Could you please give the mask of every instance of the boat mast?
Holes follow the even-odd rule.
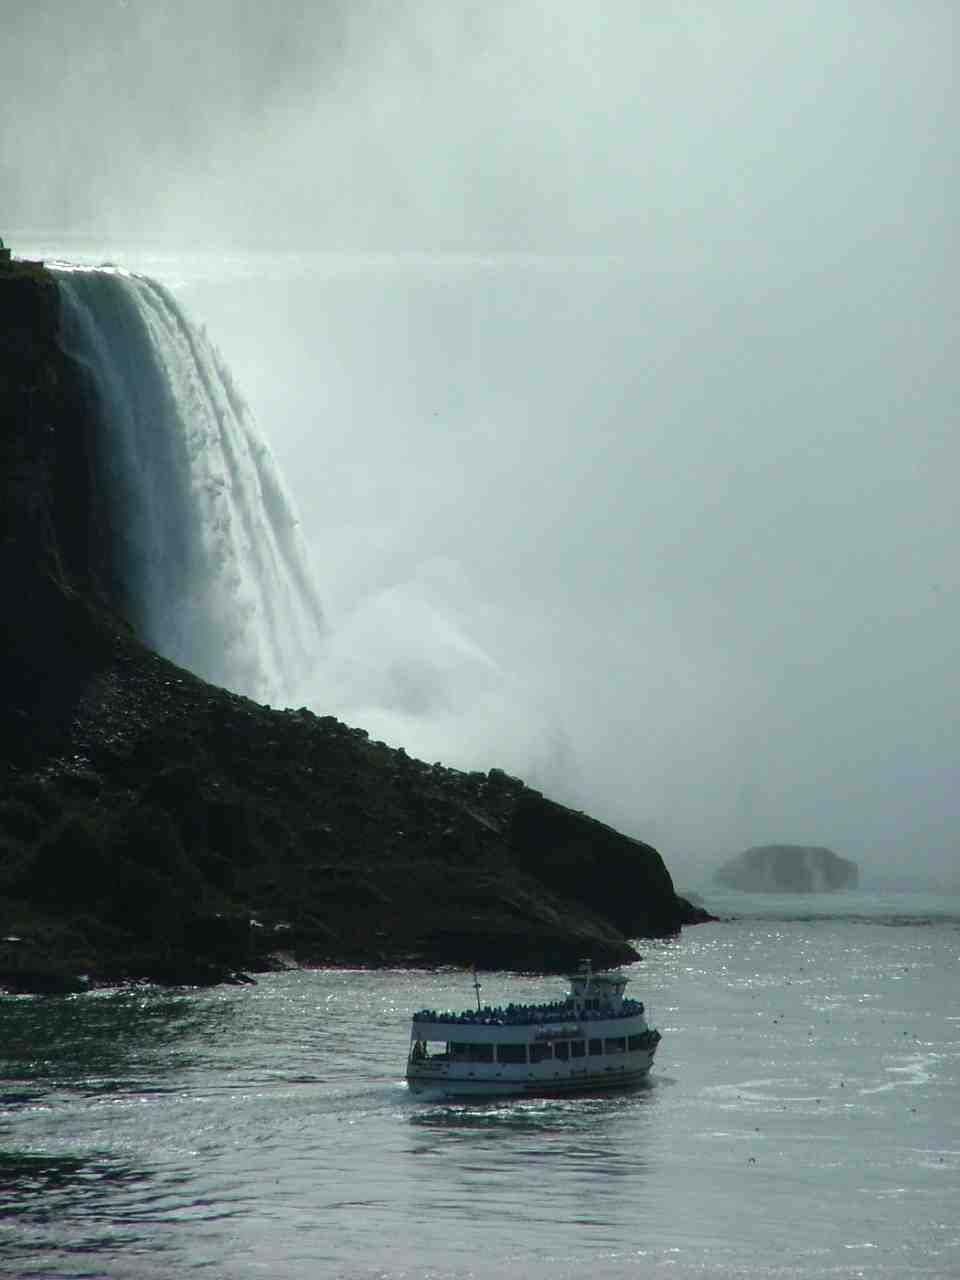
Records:
[[[477,1012],[481,1011],[480,995],[481,987],[476,967],[474,964],[473,969],[473,974],[474,980],[473,984],[475,989],[477,1002]]]

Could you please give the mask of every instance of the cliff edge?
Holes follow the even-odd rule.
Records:
[[[216,981],[238,971],[293,963],[378,965],[458,963],[556,972],[587,956],[600,965],[636,959],[631,938],[669,934],[708,916],[679,897],[658,851],[552,801],[502,772],[469,773],[420,762],[336,720],[307,711],[274,711],[202,681],[145,648],[125,619],[96,454],[101,423],[85,372],[58,348],[59,294],[55,280],[38,264],[0,263],[0,573],[5,595],[0,672],[0,983],[20,990],[64,990],[91,980]]]

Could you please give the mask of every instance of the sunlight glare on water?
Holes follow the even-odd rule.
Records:
[[[634,989],[665,1036],[646,1087],[616,1096],[460,1103],[413,1101],[401,1078],[413,1008],[469,1006],[474,995],[465,972],[321,971],[265,975],[256,986],[205,991],[115,990],[64,998],[0,999],[0,1100],[3,1110],[0,1168],[0,1273],[27,1276],[167,1276],[201,1270],[208,1276],[482,1277],[513,1267],[532,1277],[663,1275],[682,1277],[946,1276],[960,1273],[960,1093],[960,1013],[956,1000],[960,939],[957,922],[894,925],[837,919],[785,920],[752,918],[689,929],[679,939],[644,944],[645,961],[633,968]],[[484,974],[485,1001],[554,997],[563,981]]]

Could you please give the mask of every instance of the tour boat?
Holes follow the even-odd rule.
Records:
[[[570,992],[564,1000],[538,1004],[510,1004],[493,1008],[480,1006],[480,983],[475,979],[477,1009],[458,1013],[421,1010],[413,1015],[406,1079],[412,1092],[444,1097],[515,1095],[564,1095],[624,1088],[641,1082],[648,1075],[661,1035],[647,1024],[642,1003],[623,995],[629,978],[619,969],[593,973],[588,966],[570,978]]]

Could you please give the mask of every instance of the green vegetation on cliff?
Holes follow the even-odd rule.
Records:
[[[196,982],[281,963],[390,964],[470,963],[556,972],[587,956],[601,964],[633,959],[632,937],[668,934],[703,916],[677,895],[657,851],[551,801],[498,770],[476,774],[425,764],[333,719],[302,711],[274,711],[202,682],[143,647],[118,611],[119,592],[100,477],[94,460],[100,423],[84,374],[57,346],[57,283],[41,268],[13,263],[0,268],[0,575],[4,591],[3,647],[0,653],[0,982],[24,989],[63,989],[86,973],[101,981],[136,977]]]

